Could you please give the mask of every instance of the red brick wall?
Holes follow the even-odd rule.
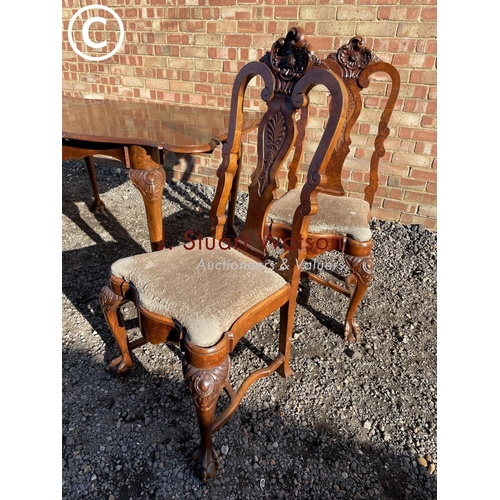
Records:
[[[99,94],[118,99],[154,100],[208,106],[228,107],[230,91],[236,73],[246,62],[259,59],[276,39],[293,26],[302,26],[321,58],[356,35],[361,35],[380,58],[395,65],[401,74],[401,91],[390,125],[391,133],[386,142],[386,154],[380,164],[381,184],[375,199],[373,213],[375,217],[409,223],[419,223],[436,230],[436,182],[437,172],[436,149],[436,0],[215,0],[98,0],[101,4],[110,7],[122,19],[125,30],[125,43],[113,57],[98,62],[88,61],[76,54],[68,42],[68,27],[71,17],[83,6],[98,3],[97,0],[63,0],[63,34],[62,62],[63,92],[68,95],[89,96]],[[351,153],[347,160],[344,182],[349,195],[360,196],[366,180],[371,149],[365,131],[373,131],[377,121],[377,107],[387,94],[387,85],[381,78],[367,89],[368,94],[358,127],[352,137]],[[220,150],[211,155],[196,155],[190,181],[211,184],[216,182],[215,171],[220,161]],[[247,181],[256,142],[254,133],[246,140],[242,183]],[[92,33],[91,40],[112,40],[117,23],[107,14],[107,34]],[[172,176],[179,179],[186,164],[181,160],[173,169]],[[257,107],[256,89],[251,88],[247,105]],[[313,131],[309,136],[312,142],[317,135]],[[314,141],[307,149],[313,151]],[[104,16],[101,10],[96,15]]]

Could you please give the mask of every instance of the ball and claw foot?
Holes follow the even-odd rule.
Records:
[[[219,457],[213,448],[204,450],[200,447],[193,455],[191,465],[194,470],[195,475],[203,482],[214,477],[219,469],[220,463]]]
[[[345,339],[351,343],[356,343],[360,338],[360,329],[359,324],[353,321],[351,322],[346,322],[345,326],[344,335]]]
[[[91,211],[94,212],[102,213],[106,212],[106,207],[103,201],[99,199],[100,200],[94,200],[91,206]]]
[[[119,356],[109,363],[108,368],[112,376],[116,378],[126,375],[132,368],[132,364],[128,364],[124,361],[122,356]]]

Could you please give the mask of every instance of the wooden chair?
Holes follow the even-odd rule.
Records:
[[[322,138],[312,161],[294,213],[291,234],[298,241],[307,234],[310,219],[317,212],[316,191],[325,179],[322,175],[338,139],[345,117],[346,90],[339,77],[324,68],[300,28],[292,28],[285,38],[280,38],[260,61],[246,64],[236,77],[232,93],[230,122],[228,139],[223,148],[223,159],[217,173],[219,180],[210,213],[211,238],[197,240],[194,249],[191,242],[172,249],[137,255],[119,260],[112,265],[110,285],[103,288],[100,298],[104,313],[122,354],[109,365],[115,375],[122,375],[132,368],[132,348],[147,343],[171,342],[179,346],[184,376],[193,398],[199,424],[201,439],[199,447],[193,456],[194,472],[203,480],[214,477],[220,463],[213,447],[212,436],[234,413],[246,391],[255,381],[276,371],[285,378],[293,373],[290,367],[290,347],[297,291],[300,274],[299,266],[307,253],[299,244],[282,253],[276,264],[264,260],[265,252],[262,243],[267,213],[277,187],[277,176],[297,137],[295,115],[297,110],[308,105],[308,92],[317,85],[323,85],[332,95],[331,112]],[[240,156],[244,92],[249,82],[258,75],[265,84],[261,96],[267,104],[267,111],[259,126],[258,161],[249,186],[249,201],[246,222],[238,240],[233,242],[223,237],[227,204]],[[235,392],[229,384],[230,354],[247,330],[280,308],[279,352],[269,365],[250,374]],[[119,310],[121,305],[130,300],[136,305],[142,338],[135,342],[129,342]],[[216,403],[223,388],[231,398],[228,406],[215,418]]]
[[[356,342],[360,337],[360,329],[353,317],[372,279],[374,268],[372,253],[372,237],[369,222],[372,203],[378,187],[378,168],[380,159],[385,155],[384,142],[389,134],[388,123],[395,105],[400,86],[400,77],[395,67],[381,60],[366,46],[362,37],[355,37],[322,61],[336,74],[342,78],[348,93],[347,117],[340,138],[329,162],[326,172],[327,182],[318,189],[322,192],[318,195],[319,212],[309,226],[307,259],[311,259],[326,251],[334,250],[343,253],[351,272],[347,277],[334,274],[334,279],[325,279],[310,271],[302,271],[301,276],[337,291],[350,298],[345,322],[344,335],[349,342]],[[350,135],[363,107],[362,90],[370,85],[370,76],[378,72],[385,72],[391,78],[391,88],[381,113],[369,169],[369,181],[364,191],[364,200],[354,197],[346,197],[342,182],[342,172],[351,141]],[[297,172],[302,160],[305,131],[309,113],[307,107],[302,112],[298,125],[299,135],[288,175],[288,191],[271,206],[268,217],[268,228],[273,236],[283,239],[291,235],[294,209],[300,197]],[[342,287],[335,279],[345,281]]]

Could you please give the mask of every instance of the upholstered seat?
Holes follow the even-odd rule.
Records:
[[[286,281],[269,267],[252,259],[231,247],[224,248],[224,243],[210,238],[196,244],[195,248],[183,245],[157,252],[136,255],[118,260],[112,265],[111,272],[113,276],[119,277],[131,284],[138,293],[139,305],[156,314],[173,318],[185,329],[191,342],[201,347],[208,347],[215,344],[242,314],[283,287],[289,286]],[[217,286],[213,286],[216,279]]]
[[[318,193],[318,214],[312,218],[309,228],[309,233],[320,234],[325,233],[348,237],[360,242],[368,242],[372,236],[368,221],[370,206],[366,201],[356,198],[336,196]],[[294,189],[287,192],[272,204],[268,216],[268,223],[278,223],[291,226],[295,209],[300,204],[300,189]]]

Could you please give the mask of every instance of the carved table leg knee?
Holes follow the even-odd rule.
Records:
[[[109,365],[109,369],[114,376],[121,376],[131,370],[133,364],[129,341],[125,328],[121,323],[118,309],[124,299],[117,295],[106,285],[100,293],[100,303],[110,329],[118,345],[121,355],[113,360]]]
[[[195,474],[203,481],[214,477],[220,465],[219,459],[213,447],[212,430],[217,401],[222,390],[228,381],[230,363],[228,355],[228,342],[226,334],[214,347],[205,348],[199,347],[193,344],[189,340],[185,340],[185,356],[183,362],[183,372],[195,405],[200,429],[200,445],[192,457]]]
[[[166,175],[164,169],[152,160],[144,148],[137,146],[130,146],[130,152],[131,168],[129,173],[132,183],[140,192],[143,198],[145,206],[152,250],[160,250],[164,248],[164,242],[162,212],[162,195],[166,179]]]
[[[357,257],[345,255],[345,260],[356,279],[356,284],[351,296],[346,317],[344,335],[346,340],[353,343],[359,340],[360,336],[360,330],[359,326],[354,319],[354,315],[358,306],[365,294],[372,279],[374,267],[372,255]]]

